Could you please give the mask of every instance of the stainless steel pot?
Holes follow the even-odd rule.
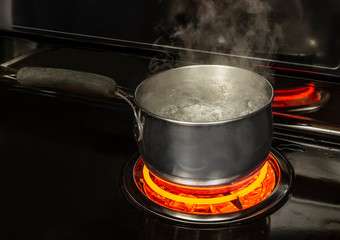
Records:
[[[254,72],[234,67],[210,65],[196,65],[169,70],[150,77],[140,84],[135,91],[135,101],[138,106],[143,124],[143,131],[142,140],[138,142],[140,152],[147,166],[156,174],[166,179],[180,184],[200,186],[228,184],[250,173],[262,164],[270,152],[273,129],[271,103],[274,93],[272,86],[267,80]],[[249,88],[258,88],[257,94],[265,95],[266,101],[260,108],[249,114],[231,119],[225,119],[209,122],[190,122],[166,118],[149,111],[142,103],[143,97],[150,92],[157,91],[161,88],[171,88],[175,86],[189,86],[195,81],[201,81],[201,88],[209,88],[209,82],[215,81],[228,83],[233,82],[233,87],[238,86],[238,91],[245,91]],[[134,134],[138,135],[138,129],[136,125]]]
[[[211,65],[195,65],[169,70],[155,75],[143,81],[137,88],[135,92],[135,105],[129,101],[122,91],[117,90],[117,86],[112,79],[99,75],[58,69],[24,68],[18,71],[17,78],[22,85],[35,86],[54,87],[79,90],[104,95],[110,97],[117,95],[127,100],[134,110],[135,118],[134,132],[140,152],[146,164],[154,173],[166,179],[180,184],[198,186],[229,184],[250,173],[262,164],[270,152],[273,129],[271,103],[274,93],[272,86],[267,80],[254,72],[234,67]],[[238,86],[240,91],[246,91],[251,88],[258,89],[257,93],[265,97],[266,101],[254,111],[246,115],[214,121],[201,121],[195,122],[169,118],[149,108],[147,103],[162,102],[167,95],[144,102],[144,98],[150,93],[176,86],[189,86],[194,81],[201,83],[201,88],[208,88],[210,82],[228,83],[233,82],[234,86]]]

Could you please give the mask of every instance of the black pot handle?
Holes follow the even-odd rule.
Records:
[[[33,87],[41,87],[54,88],[85,93],[104,96],[111,98],[117,96],[127,101],[132,108],[134,113],[139,131],[139,136],[135,136],[138,142],[142,140],[143,132],[143,125],[136,111],[136,108],[132,102],[127,98],[127,94],[120,89],[118,89],[117,83],[111,78],[101,75],[96,74],[65,69],[34,67],[24,67],[19,70],[16,75],[16,79],[21,85]]]
[[[109,97],[114,97],[117,90],[118,90],[118,86],[115,81],[111,78],[104,76],[96,74],[65,69],[50,68],[34,67],[25,67],[20,69],[17,73],[16,79],[20,84],[25,86],[44,87],[55,88],[73,91],[82,92]]]

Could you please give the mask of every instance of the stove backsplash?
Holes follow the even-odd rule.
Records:
[[[187,48],[202,51],[216,52],[222,54],[230,54],[260,57],[317,66],[333,69],[338,67],[340,56],[340,35],[338,28],[340,21],[340,2],[331,0],[317,1],[289,0],[285,1],[276,0],[272,1],[239,1],[225,0],[221,1],[211,0],[207,1],[199,0],[179,0],[165,1],[159,0],[145,1],[129,0],[123,1],[111,0],[65,1],[67,0],[51,1],[36,0],[32,1],[18,0],[0,0],[0,30],[30,32],[57,35],[61,32],[72,38],[81,35],[86,35],[100,37],[103,41],[108,39],[119,42],[140,43],[147,47],[164,46],[174,48]]]

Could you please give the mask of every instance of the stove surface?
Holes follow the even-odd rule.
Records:
[[[1,107],[3,114],[0,123],[0,155],[4,162],[4,175],[5,225],[6,233],[13,239],[38,238],[42,239],[89,238],[109,239],[123,234],[129,239],[185,239],[193,234],[199,239],[214,239],[218,236],[253,239],[338,239],[340,232],[340,183],[339,170],[340,148],[320,146],[316,143],[304,143],[284,139],[279,136],[275,138],[273,146],[292,163],[295,173],[295,183],[291,197],[281,208],[267,218],[230,228],[208,229],[191,228],[187,226],[178,226],[161,220],[136,209],[122,196],[120,179],[123,166],[137,151],[135,143],[132,138],[97,132],[78,125],[75,120],[81,120],[85,116],[99,113],[81,109],[79,105],[66,103],[51,104],[42,97],[38,98],[36,102],[30,102],[31,107],[22,106],[24,99],[16,103],[11,99],[5,100],[1,92]],[[6,109],[9,100],[13,109]],[[74,121],[67,120],[71,114]]]
[[[5,77],[1,77],[0,84],[0,157],[3,162],[4,188],[3,197],[6,223],[2,226],[7,239],[72,239],[76,238],[95,239],[111,239],[124,235],[126,239],[329,239],[339,239],[340,233],[340,147],[338,135],[334,129],[339,123],[337,104],[339,97],[339,84],[335,82],[297,79],[304,84],[314,82],[320,87],[332,94],[326,107],[314,112],[282,112],[289,121],[274,116],[276,125],[273,147],[291,163],[295,173],[295,180],[291,196],[283,206],[267,217],[233,227],[223,226],[216,228],[202,228],[168,222],[137,209],[127,201],[121,190],[122,168],[127,161],[139,153],[132,134],[133,115],[129,107],[119,99],[108,100],[86,95],[23,87]],[[60,67],[97,73],[113,77],[128,91],[132,89],[148,75],[153,74],[150,70],[150,61],[156,56],[65,47],[45,46],[47,50],[4,66],[15,69],[26,66]],[[287,122],[291,123],[292,118],[285,115],[309,118],[320,123],[329,119],[325,128],[332,127],[336,134],[313,134],[313,132],[289,127],[305,120],[297,119],[293,124],[286,126]],[[287,81],[293,82],[294,77],[286,77]],[[277,76],[277,82],[281,82]]]

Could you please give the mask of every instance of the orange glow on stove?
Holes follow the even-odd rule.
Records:
[[[206,215],[224,214],[239,211],[254,206],[268,197],[274,190],[279,180],[279,168],[274,158],[270,155],[263,165],[248,176],[230,185],[224,186],[202,187],[196,187],[184,186],[169,182],[157,176],[148,170],[142,159],[140,159],[135,168],[135,180],[138,187],[143,194],[151,200],[156,203],[167,208],[186,213]]]
[[[296,69],[288,68],[280,67],[270,66],[255,64],[251,64],[254,66],[269,68],[279,70],[289,71],[298,72],[307,73],[318,74],[318,72],[306,70]]]
[[[291,107],[301,107],[309,105],[314,103],[320,100],[320,93],[318,93],[313,85],[309,86],[303,87],[298,88],[290,89],[275,90],[275,93],[274,98],[272,103],[272,107],[278,107],[282,108]]]
[[[276,116],[291,118],[295,119],[302,120],[310,121],[312,119],[310,118],[305,117],[294,115],[281,113],[275,112],[273,112],[273,115]]]

